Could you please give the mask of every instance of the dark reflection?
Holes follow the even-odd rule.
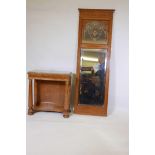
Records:
[[[102,49],[82,49],[81,52],[81,56],[80,67],[81,65],[80,72],[80,85],[79,94],[80,104],[98,105],[102,105],[104,104],[105,80],[106,61],[106,50]]]

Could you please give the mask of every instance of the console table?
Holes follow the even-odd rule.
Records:
[[[71,73],[54,72],[44,71],[31,71],[29,72],[28,73],[29,84],[28,103],[28,115],[32,115],[34,112],[43,111],[49,111],[62,112],[64,117],[66,118],[69,117],[70,107],[70,99],[71,79]]]

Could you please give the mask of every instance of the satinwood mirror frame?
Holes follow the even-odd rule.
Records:
[[[108,100],[109,82],[110,62],[111,49],[112,31],[112,25],[114,9],[79,9],[79,23],[78,42],[77,61],[76,77],[75,92],[74,112],[74,113],[81,114],[94,115],[103,116],[107,116]],[[80,85],[79,87],[80,81],[80,67],[81,69],[80,63],[81,53],[81,49],[89,49],[87,50],[97,49],[95,50],[103,49],[107,51],[106,56],[106,62],[104,90],[104,104],[100,106],[96,105],[82,104],[80,104],[79,95],[79,91]],[[88,28],[90,28],[90,32],[92,30],[91,28],[91,24],[93,25],[97,24],[99,25],[98,22],[102,23],[103,26],[105,24],[105,30],[103,27],[103,34],[100,35],[98,40],[91,37],[91,35],[87,37],[87,31],[83,29],[87,26],[85,24],[89,22],[93,22],[89,24],[88,24]],[[102,30],[102,26],[99,26],[98,31]],[[98,32],[94,32],[94,36],[96,36],[96,34],[99,34]],[[85,37],[83,33],[86,33]],[[105,38],[102,37],[105,36]],[[91,32],[89,33],[92,34]]]

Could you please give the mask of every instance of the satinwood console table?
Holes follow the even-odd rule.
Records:
[[[47,111],[62,112],[64,117],[66,118],[69,117],[70,107],[70,99],[71,79],[71,73],[64,73],[41,71],[31,71],[29,72],[28,73],[29,84],[28,103],[28,114],[31,115],[35,112],[42,111]]]

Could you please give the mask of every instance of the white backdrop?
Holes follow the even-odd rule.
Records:
[[[77,53],[78,31],[78,8],[110,9],[115,9],[113,24],[112,50],[111,61],[110,83],[109,98],[109,113],[113,112],[118,107],[124,108],[128,110],[128,97],[129,93],[128,89],[128,71],[129,73],[128,64],[129,51],[128,40],[128,32],[129,30],[128,25],[129,25],[128,21],[129,17],[128,12],[128,0],[27,0],[27,53],[26,57],[27,65],[27,71],[36,69],[51,70],[69,71],[70,72],[76,73],[76,59]]]

